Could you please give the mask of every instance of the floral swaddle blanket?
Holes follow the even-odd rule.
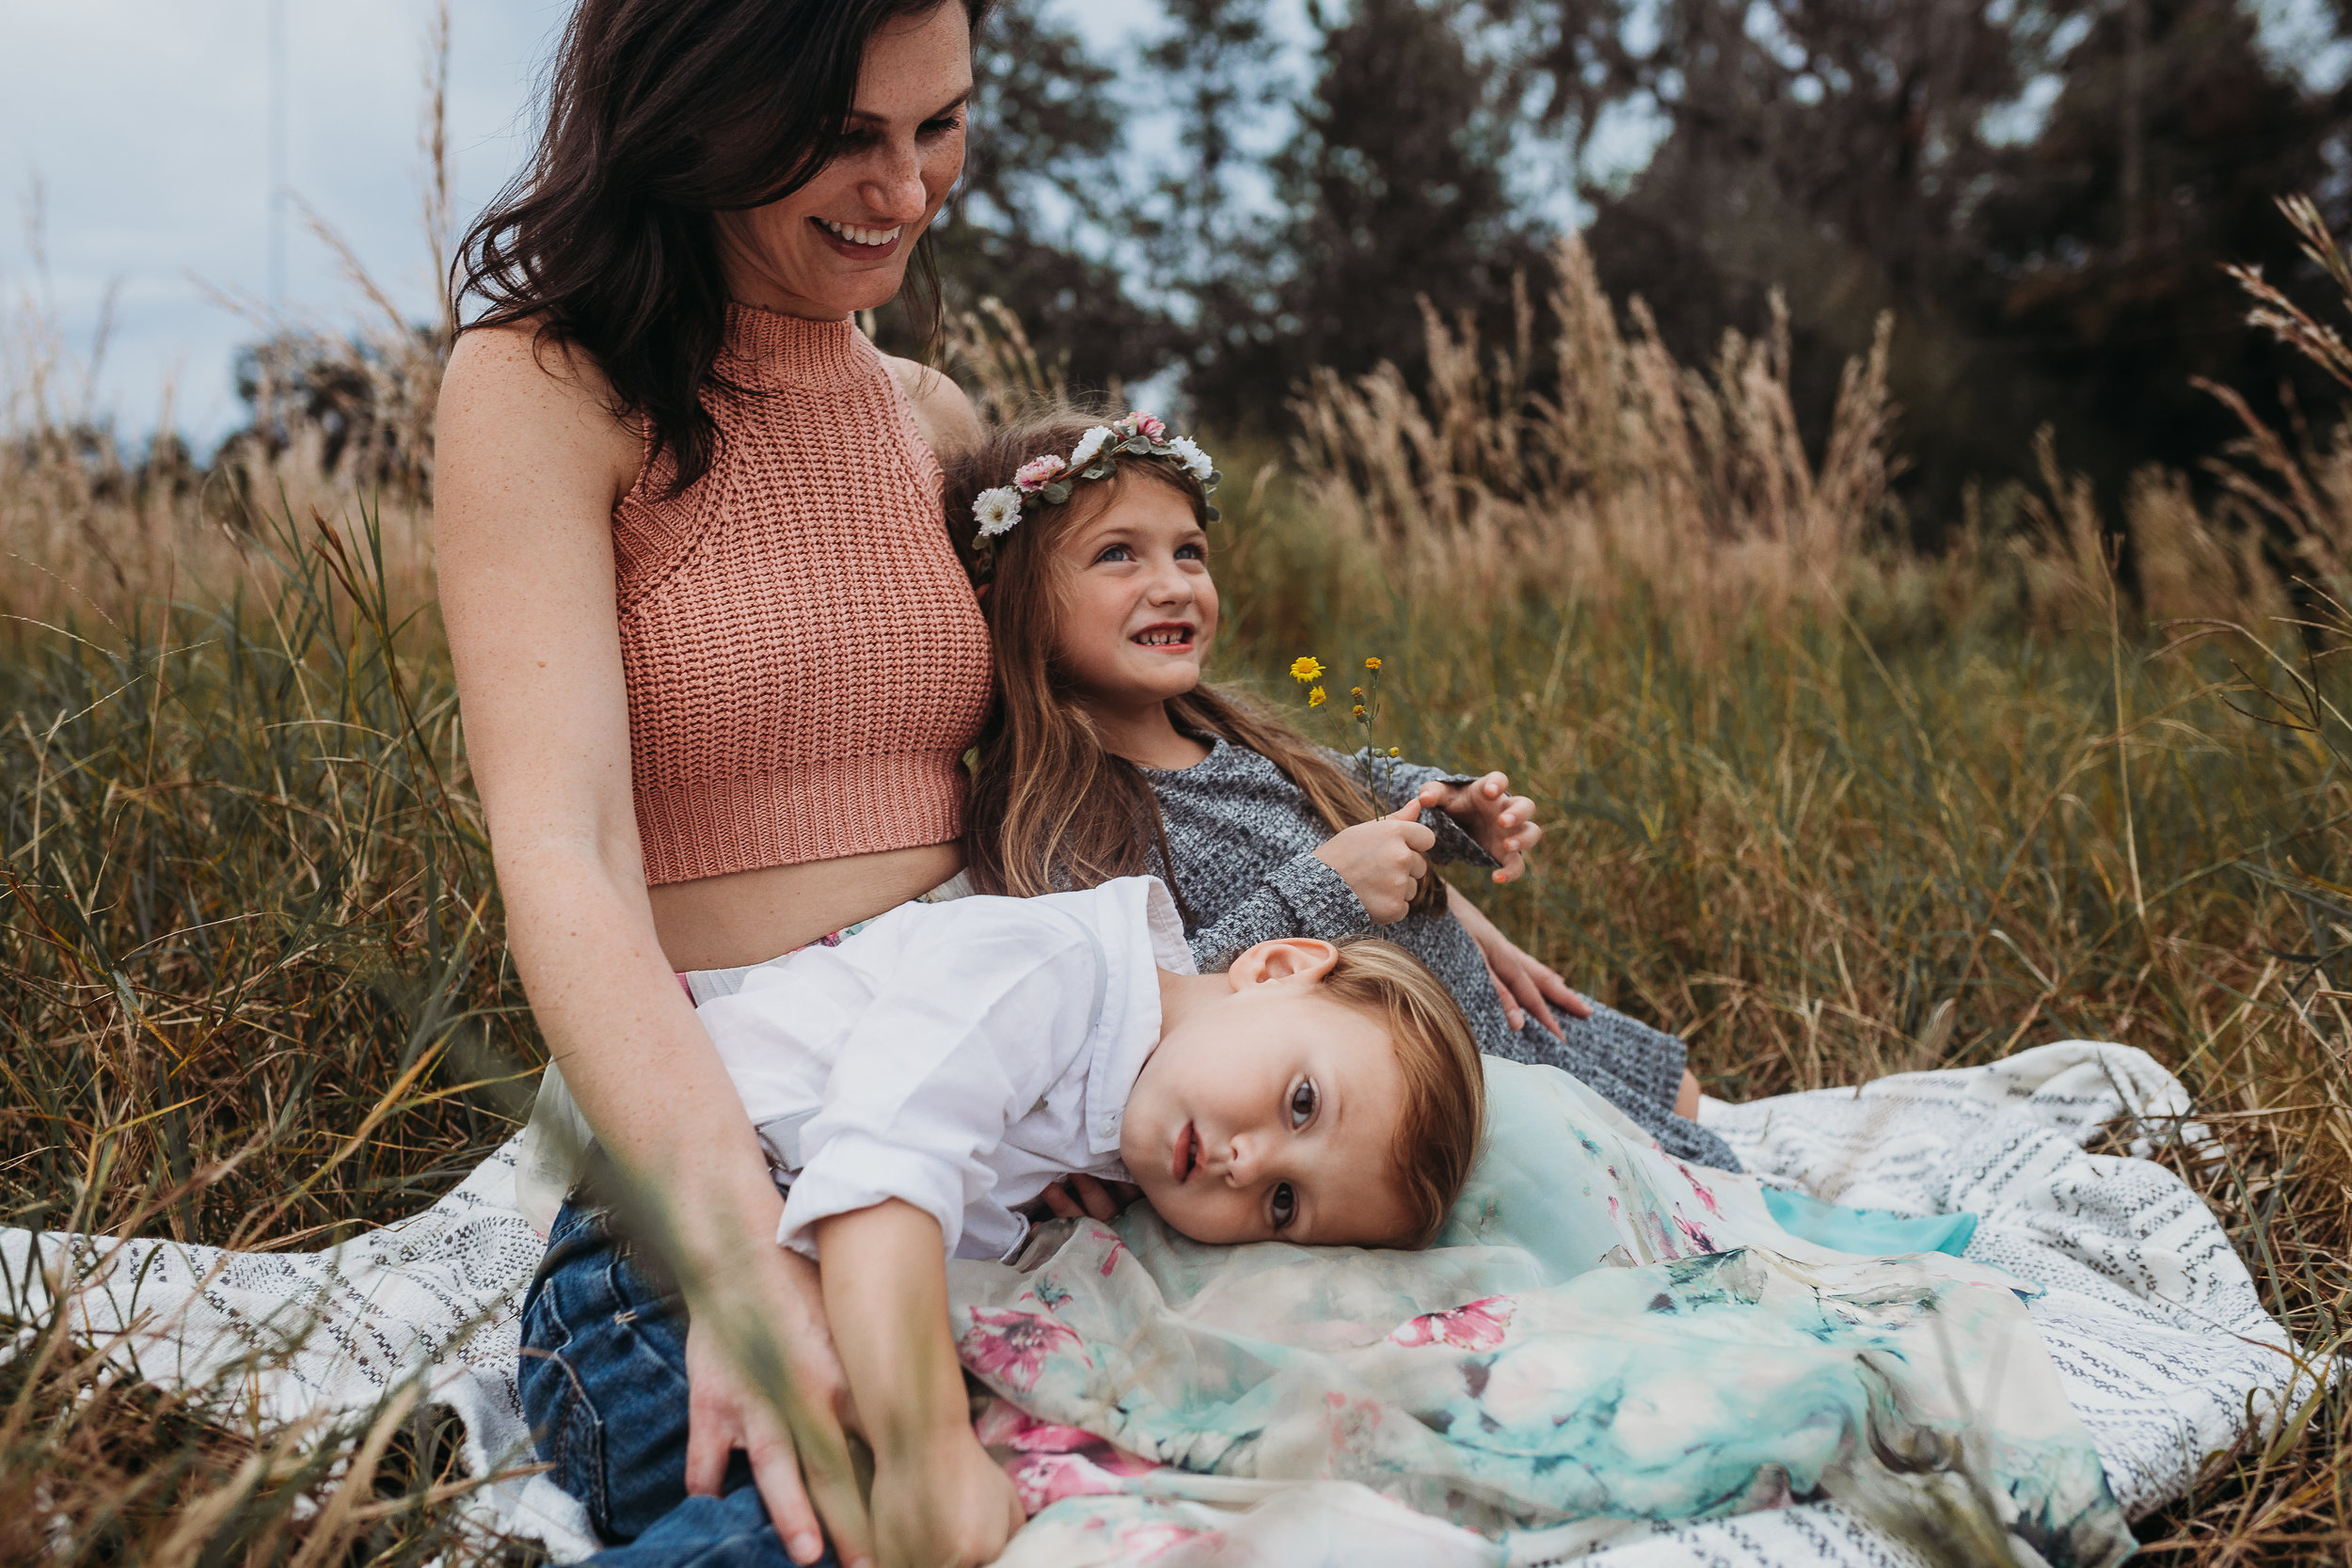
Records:
[[[1832,1496],[1895,1529],[1968,1513],[2005,1531],[2020,1560],[2105,1568],[2129,1553],[2133,1538],[2018,1293],[2032,1283],[1941,1253],[1864,1259],[1803,1241],[1772,1220],[1755,1178],[1681,1165],[1598,1097],[1559,1070],[1488,1059],[1488,1147],[1448,1226],[1427,1251],[1199,1245],[1172,1233],[1140,1204],[1113,1225],[1063,1221],[1040,1227],[1013,1263],[951,1262],[954,1325],[966,1367],[1001,1398],[980,1425],[1039,1516],[1022,1542],[1075,1539],[1140,1497],[1232,1505],[1310,1482],[1348,1481],[1482,1535],[1519,1561],[1572,1554],[1662,1520],[1700,1519]],[[1191,1530],[1181,1509],[1145,1526],[1174,1546]]]

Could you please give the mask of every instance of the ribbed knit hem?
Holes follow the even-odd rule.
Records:
[[[869,386],[880,370],[878,353],[849,318],[825,321],[805,319],[732,304],[727,309],[726,353],[738,363],[730,368],[739,378],[768,387],[787,386],[842,389]]]
[[[926,752],[845,759],[748,779],[633,791],[648,885],[661,885],[750,870],[950,842],[961,832],[965,782],[957,752]]]

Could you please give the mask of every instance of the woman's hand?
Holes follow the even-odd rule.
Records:
[[[1590,1017],[1591,1004],[1571,989],[1558,974],[1517,947],[1476,906],[1449,885],[1449,910],[1470,933],[1485,957],[1490,979],[1512,1029],[1522,1028],[1531,1015],[1556,1038],[1562,1035],[1550,1013],[1554,1006],[1575,1018]]]
[[[1491,878],[1498,884],[1514,880],[1524,873],[1524,855],[1543,837],[1543,829],[1534,821],[1534,802],[1527,797],[1510,795],[1508,776],[1497,770],[1465,785],[1455,786],[1434,781],[1423,787],[1417,805],[1447,811],[1499,863]]]
[[[1313,852],[1347,882],[1375,924],[1387,925],[1403,919],[1422,882],[1430,874],[1425,853],[1435,846],[1436,834],[1417,821],[1424,801],[1416,798],[1389,816],[1343,829]]]
[[[961,1431],[942,1433],[929,1450],[901,1457],[878,1455],[871,1495],[877,1568],[977,1568],[995,1560],[1025,1521],[1017,1488],[965,1424]]]
[[[824,1550],[822,1528],[830,1530],[839,1560],[848,1564],[867,1557],[871,1529],[850,1462],[844,1429],[853,1423],[847,1385],[825,1319],[817,1269],[807,1259],[762,1239],[766,1256],[743,1282],[751,1288],[723,1291],[694,1312],[686,1338],[690,1426],[685,1475],[690,1495],[719,1496],[732,1451],[743,1449],[771,1521],[794,1561],[815,1562]],[[790,1418],[745,1374],[714,1314],[733,1313],[744,1338],[764,1332],[782,1354],[787,1377]]]

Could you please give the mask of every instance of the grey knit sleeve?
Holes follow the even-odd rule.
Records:
[[[1458,787],[1474,782],[1473,778],[1451,773],[1427,765],[1383,757],[1367,748],[1351,757],[1337,757],[1361,779],[1368,776],[1375,784],[1373,794],[1386,796],[1379,803],[1383,812],[1396,809],[1432,781]],[[1432,831],[1438,840],[1427,857],[1438,863],[1465,863],[1492,870],[1500,863],[1448,813],[1434,808],[1422,811],[1419,821]]]
[[[1259,942],[1287,937],[1307,937],[1334,941],[1370,927],[1370,917],[1355,892],[1336,871],[1309,850],[1279,864],[1249,893],[1213,922],[1189,935],[1187,944],[1201,973],[1226,970],[1237,955]]]

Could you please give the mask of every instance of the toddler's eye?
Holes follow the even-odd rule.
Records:
[[[1296,1202],[1294,1189],[1288,1181],[1277,1184],[1271,1196],[1270,1205],[1273,1226],[1278,1230],[1287,1227],[1295,1217]]]
[[[1303,1127],[1313,1116],[1317,1102],[1317,1094],[1311,1081],[1302,1081],[1290,1094],[1288,1104],[1291,1124],[1294,1130]]]

